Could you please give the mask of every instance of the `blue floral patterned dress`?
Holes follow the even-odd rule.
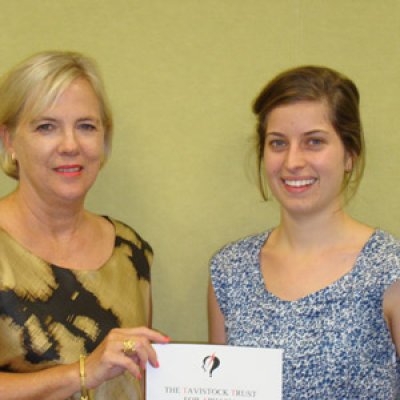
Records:
[[[388,399],[395,399],[399,397],[400,375],[400,361],[384,319],[382,306],[384,292],[394,282],[400,279],[400,242],[389,234],[381,230],[376,230],[362,249],[351,271],[326,288],[295,301],[283,301],[266,290],[259,262],[259,254],[271,231],[244,239],[226,246],[211,259],[211,278],[218,302],[225,319],[227,343],[233,345],[284,349],[283,378],[283,396],[284,400],[313,399]]]

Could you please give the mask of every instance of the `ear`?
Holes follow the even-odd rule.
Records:
[[[2,143],[3,147],[7,152],[11,154],[15,152],[14,151],[12,144],[12,139],[11,134],[9,130],[6,125],[1,125],[0,128],[0,139]]]
[[[347,153],[345,159],[345,172],[349,173],[350,172],[352,171],[354,162],[354,155],[349,153]]]

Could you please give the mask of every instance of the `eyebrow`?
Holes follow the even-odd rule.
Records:
[[[58,122],[59,120],[58,118],[50,117],[44,115],[34,119],[29,123],[34,124],[43,121],[54,122]],[[102,122],[100,121],[102,120],[93,116],[85,116],[80,118],[78,118],[76,122],[91,121],[98,123]]]
[[[328,135],[329,133],[328,131],[321,129],[313,129],[313,130],[302,133],[303,135],[307,136],[311,136],[317,134],[321,134]],[[265,137],[272,136],[284,137],[286,136],[284,133],[272,131],[270,132],[266,132]]]

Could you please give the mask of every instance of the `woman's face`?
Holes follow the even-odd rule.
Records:
[[[104,130],[102,124],[98,99],[89,83],[83,79],[77,79],[71,83],[54,104],[38,116],[20,124],[17,128],[13,139],[9,140],[11,148],[9,150],[15,153],[19,169],[19,190],[24,191],[33,199],[37,196],[45,202],[60,201],[83,201],[87,192],[94,182],[99,171],[104,155]]]
[[[284,212],[298,216],[327,211],[336,211],[342,207],[342,187],[345,171],[349,171],[352,166],[352,159],[346,152],[340,138],[329,120],[327,105],[323,102],[302,101],[294,104],[281,106],[274,109],[269,113],[267,121],[264,155],[264,160],[267,178],[270,189],[279,202]]]

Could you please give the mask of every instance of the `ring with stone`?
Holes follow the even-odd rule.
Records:
[[[123,341],[123,353],[128,356],[132,355],[136,350],[136,344],[134,340],[128,339]]]

